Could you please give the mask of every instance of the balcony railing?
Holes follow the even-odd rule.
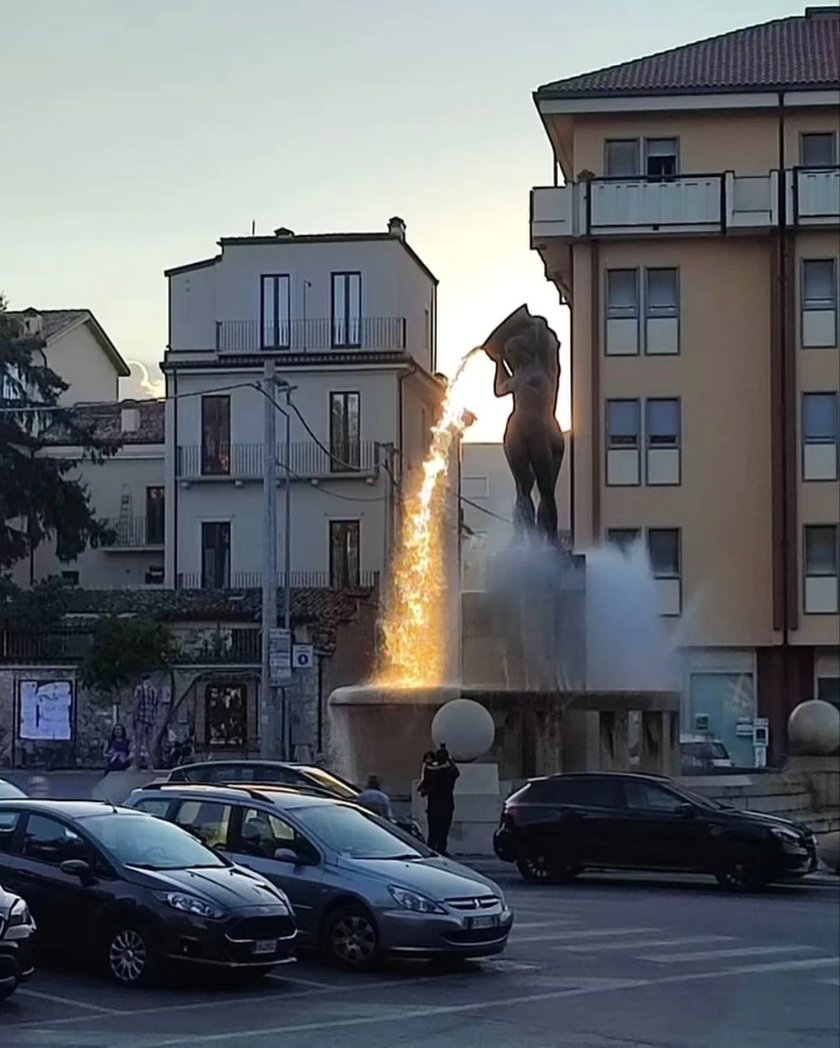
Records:
[[[115,518],[108,521],[108,525],[114,534],[114,542],[105,549],[117,552],[128,550],[163,548],[164,542],[164,537],[162,521],[149,520],[145,517],[140,516],[125,518]]]
[[[836,225],[840,219],[840,167],[814,169],[808,168],[797,168],[788,173],[789,207],[794,225]]]
[[[177,448],[176,477],[185,480],[212,479],[257,480],[262,479],[264,446],[258,443],[221,445],[211,453],[200,445],[184,445]],[[377,444],[373,441],[362,441],[355,445],[335,449],[333,457],[322,447],[313,441],[291,442],[290,448],[291,454],[289,465],[293,477],[300,479],[353,476],[359,474],[372,474],[378,466]],[[282,478],[285,474],[286,445],[280,443],[277,447],[278,477]]]
[[[401,350],[406,348],[406,320],[402,317],[361,317],[348,320],[314,319],[302,319],[266,324],[256,320],[232,320],[216,321],[216,350],[225,353],[247,353],[268,350],[295,352],[308,352],[368,350]]]
[[[259,628],[237,628],[213,629],[191,629],[188,635],[176,635],[177,652],[173,661],[177,664],[209,663],[214,664],[259,664],[261,648]],[[0,631],[0,663],[10,664],[61,663],[74,663],[82,659],[93,644],[94,631],[56,630],[20,633]]]
[[[314,588],[336,590],[366,588],[374,588],[378,580],[378,573],[373,571],[360,571],[357,576],[343,580],[331,577],[330,572],[320,571],[294,571],[290,573],[291,589]],[[260,572],[232,572],[228,583],[222,584],[208,583],[199,572],[181,572],[178,576],[178,588],[186,590],[208,589],[217,591],[253,589],[259,589],[262,584],[262,576]],[[285,585],[285,573],[278,572],[277,589],[282,590]]]

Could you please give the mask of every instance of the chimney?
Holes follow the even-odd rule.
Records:
[[[131,433],[136,433],[140,427],[140,411],[138,407],[129,404],[121,406],[121,432],[126,434]]]
[[[295,235],[294,231],[286,227],[281,226],[275,229],[274,232],[275,237],[280,238],[293,238]]]
[[[820,19],[836,19],[840,18],[840,9],[836,6],[819,6],[815,7],[806,7],[805,12],[805,18],[813,20]]]
[[[29,307],[22,312],[24,335],[32,337],[37,337],[41,335],[43,330],[43,317],[34,307]]]
[[[406,225],[403,219],[397,216],[390,218],[388,225],[388,231],[389,235],[405,242],[406,236]]]

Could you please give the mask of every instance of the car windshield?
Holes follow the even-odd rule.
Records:
[[[320,786],[349,800],[354,800],[360,792],[323,769],[315,767],[307,767],[300,770],[303,774]]]
[[[18,799],[26,796],[24,792],[8,781],[0,779],[0,799]]]
[[[433,853],[417,841],[398,831],[393,831],[374,816],[340,804],[324,804],[297,808],[294,813],[304,830],[309,832],[326,846],[344,856],[360,859],[416,859],[428,857]]]
[[[180,869],[203,867],[222,867],[227,864],[217,855],[184,830],[172,824],[151,816],[111,813],[87,818],[84,824],[90,835],[116,859],[126,865],[155,870]]]

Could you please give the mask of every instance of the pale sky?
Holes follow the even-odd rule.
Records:
[[[0,0],[0,96],[3,100],[0,157],[0,287],[14,308],[91,308],[126,358],[156,368],[167,340],[164,268],[214,255],[218,238],[287,225],[297,232],[381,231],[392,214],[406,219],[409,241],[439,278],[440,369],[447,371],[509,311],[524,301],[549,318],[567,349],[568,319],[528,242],[528,196],[531,186],[551,183],[551,153],[530,95],[540,84],[762,21],[804,12],[805,3],[777,0],[419,0]],[[489,362],[486,387],[476,389],[474,439],[499,439],[507,407],[492,398]],[[568,425],[568,390],[563,389],[560,417]]]

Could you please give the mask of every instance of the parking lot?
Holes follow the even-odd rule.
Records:
[[[365,975],[349,974],[305,959],[281,968],[259,985],[235,986],[203,974],[182,977],[164,988],[131,992],[65,968],[41,969],[35,980],[0,1007],[0,1039],[6,1048],[165,1048],[191,1044],[319,1047],[336,1038],[351,1048],[385,1048],[401,1045],[513,1048],[656,1046],[660,1048],[714,1048],[728,1043],[743,1048],[833,1048],[837,1044],[840,986],[840,911],[837,886],[828,881],[777,888],[756,896],[728,896],[702,877],[667,880],[590,876],[570,886],[534,888],[503,872],[499,879],[515,911],[516,924],[504,956],[454,970],[426,965],[400,966]]]

